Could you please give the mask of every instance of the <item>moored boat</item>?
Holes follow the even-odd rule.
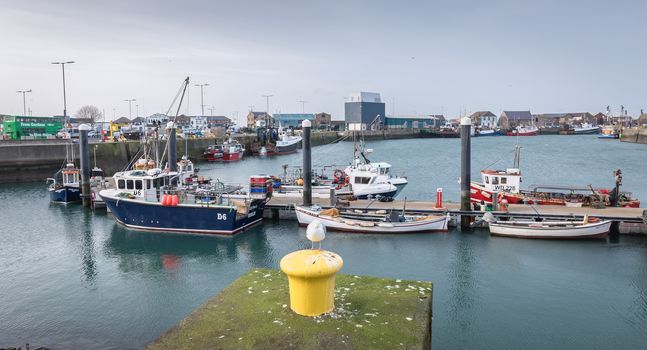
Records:
[[[586,215],[582,221],[500,221],[489,223],[490,234],[494,235],[521,238],[560,239],[573,239],[602,238],[607,237],[610,230],[611,220],[600,220],[596,218],[589,218]]]
[[[50,197],[50,201],[54,202],[68,204],[66,203],[76,202],[81,200],[80,179],[80,170],[71,163],[67,163],[65,167],[58,171],[53,178],[47,178],[48,190]]]
[[[207,147],[207,148],[203,153],[203,157],[206,161],[211,162],[219,161],[222,160],[223,154],[222,146],[217,144],[216,145],[212,145]]]
[[[574,134],[578,135],[585,134],[597,134],[601,131],[599,126],[595,126],[589,123],[582,123],[582,124],[573,128]]]
[[[600,135],[599,133],[598,138],[603,139],[618,139],[619,137],[619,133],[617,128],[613,125],[606,125],[601,128]]]
[[[519,126],[512,130],[507,132],[506,135],[509,136],[534,136],[538,135],[539,130],[536,126],[532,125],[525,126],[523,125]]]
[[[426,215],[400,214],[400,210],[393,210],[389,213],[385,210],[379,210],[371,212],[367,211],[341,211],[336,208],[324,209],[315,206],[311,207],[295,206],[296,215],[300,225],[305,226],[317,218],[327,229],[340,231],[362,233],[419,233],[437,231],[447,231],[450,218],[448,215]]]
[[[242,159],[245,151],[245,149],[242,144],[241,144],[236,140],[232,140],[231,138],[223,143],[221,147],[222,147],[222,161],[228,162],[233,161],[237,161]]]

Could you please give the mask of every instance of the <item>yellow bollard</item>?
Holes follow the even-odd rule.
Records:
[[[320,249],[307,249],[293,252],[283,257],[280,263],[281,270],[288,276],[290,300],[290,307],[295,313],[305,316],[316,316],[330,312],[334,309],[335,274],[343,267],[343,261],[340,256],[332,252]],[[309,240],[320,242],[325,236],[325,227],[316,219],[308,227],[308,231],[319,230],[318,238],[312,238],[309,231],[308,235]]]

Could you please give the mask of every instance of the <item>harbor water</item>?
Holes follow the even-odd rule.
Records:
[[[309,246],[304,230],[292,221],[267,221],[233,237],[193,236],[132,231],[117,225],[108,213],[87,211],[79,205],[50,205],[44,183],[0,184],[0,348],[28,344],[59,349],[140,349],[254,266],[277,268],[282,255]],[[447,233],[411,235],[369,235],[329,233],[322,246],[341,255],[345,263],[342,273],[434,281],[433,345],[435,349],[644,349],[647,337],[647,236],[623,236],[616,240],[568,241],[544,241],[491,237],[483,230],[467,233],[452,230]],[[612,169],[621,168],[624,176],[624,189],[647,202],[647,148],[643,145],[598,140],[595,136],[543,136],[521,138],[523,186],[534,184],[613,186]],[[392,162],[394,172],[407,174],[410,182],[401,195],[409,199],[434,200],[437,187],[443,187],[446,200],[458,200],[459,139],[417,139],[368,142],[375,151],[371,159]],[[264,173],[281,174],[281,164],[300,165],[301,153],[288,156],[246,159],[234,164],[200,164],[201,174],[219,178],[227,182],[245,182],[249,175]],[[511,167],[516,137],[485,137],[472,140],[474,178],[480,169],[501,158],[494,168]],[[314,165],[349,164],[353,143],[340,143],[313,148]]]

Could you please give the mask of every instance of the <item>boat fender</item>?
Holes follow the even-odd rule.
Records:
[[[168,196],[166,194],[162,194],[161,203],[162,206],[167,206],[168,204]]]
[[[175,195],[171,195],[171,201],[170,205],[173,206],[177,206],[179,201],[178,199],[178,195],[174,194]]]

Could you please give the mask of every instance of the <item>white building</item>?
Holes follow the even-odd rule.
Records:
[[[207,128],[208,122],[207,117],[205,116],[192,116],[190,119],[190,124],[192,129],[197,129],[195,130],[203,129]]]

